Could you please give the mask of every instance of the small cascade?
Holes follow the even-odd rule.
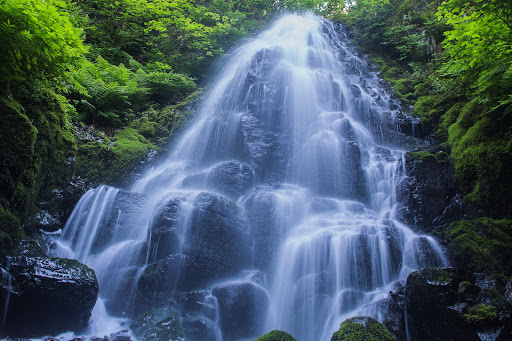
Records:
[[[285,330],[301,341],[328,340],[344,319],[361,314],[383,320],[382,301],[405,280],[410,272],[426,267],[448,265],[438,243],[431,237],[416,233],[397,219],[396,187],[399,167],[403,167],[404,145],[416,143],[414,121],[401,113],[397,104],[380,84],[377,76],[357,54],[341,26],[311,15],[285,15],[267,30],[232,52],[191,124],[175,142],[168,157],[138,180],[129,191],[101,186],[86,193],[77,205],[53,251],[56,256],[76,258],[95,269],[100,285],[100,298],[91,322],[91,333],[102,328],[96,319],[107,314],[113,318],[133,320],[142,314],[164,308],[179,316],[187,340],[208,341],[251,339],[273,329]]]
[[[8,258],[7,265],[6,269],[0,269],[0,278],[2,283],[6,283],[6,286],[1,288],[2,303],[0,307],[0,335],[3,335],[9,304],[11,294],[12,290],[12,277],[9,272],[10,268],[10,263]]]

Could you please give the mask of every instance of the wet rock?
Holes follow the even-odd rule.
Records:
[[[202,193],[197,196],[195,201],[196,209],[186,241],[184,254],[186,255],[184,268],[180,282],[187,288],[196,288],[201,284],[237,273],[247,265],[250,257],[250,237],[248,224],[243,216],[241,209],[232,201],[210,193]],[[216,236],[213,240],[212,235]]]
[[[98,294],[98,283],[93,270],[75,260],[55,258],[19,256],[10,259],[8,268],[4,270],[10,274],[10,278],[3,276],[1,288],[3,296],[7,297],[7,292],[11,288],[8,307],[4,329],[6,335],[18,337],[40,337],[46,335],[53,335],[68,331],[80,332],[86,327]]]
[[[217,165],[210,170],[189,176],[184,180],[182,185],[189,187],[204,186],[209,189],[231,198],[236,199],[250,189],[254,183],[254,171],[246,164],[234,161],[230,161]]]
[[[198,317],[194,318],[184,318],[182,323],[185,335],[187,341],[217,341],[216,328],[215,323],[210,320],[203,317]]]
[[[201,291],[188,292],[183,294],[183,296],[177,299],[180,310],[182,316],[187,317],[198,317],[196,316],[205,317],[212,321],[217,319],[216,306],[216,299],[212,296],[210,291],[200,290]]]
[[[395,340],[393,336],[386,328],[386,327],[373,318],[364,316],[360,317],[355,317],[344,321],[340,326],[339,330],[333,334],[331,341],[346,341],[357,340],[380,341],[393,341]]]
[[[130,326],[130,327],[137,339],[147,341],[174,340],[184,340],[185,335],[181,323],[180,318],[176,310],[168,307],[156,309],[147,312],[138,317]]]
[[[260,335],[263,328],[269,303],[269,297],[265,290],[261,287],[253,283],[240,281],[241,282],[230,282],[219,285],[213,288],[212,293],[218,300],[220,319],[220,324],[224,338],[226,341],[255,337]]]
[[[133,312],[136,316],[155,307],[159,307],[163,305],[167,305],[176,285],[183,267],[185,257],[182,255],[171,255],[154,263],[147,265],[144,269],[140,277],[132,279],[137,282],[137,285],[134,299]],[[117,308],[117,313],[122,313],[124,306]],[[124,294],[131,295],[129,291]],[[123,300],[116,300],[123,303]]]
[[[406,152],[405,159],[405,169],[402,169],[402,176],[397,187],[397,200],[400,204],[398,214],[401,220],[410,226],[414,226],[424,231],[429,232],[450,222],[461,219],[464,215],[461,195],[458,195],[453,166],[447,154],[441,151]]]
[[[407,336],[413,340],[492,340],[507,339],[507,333],[511,333],[508,327],[512,322],[512,306],[506,297],[506,282],[502,277],[482,274],[469,274],[450,268],[442,269],[426,269],[410,274],[405,287],[396,292],[391,294],[388,303],[388,311],[384,323],[399,341],[406,340]]]
[[[241,270],[250,262],[250,247],[252,242],[248,225],[241,208],[233,201],[213,193],[201,192],[188,203],[185,198],[172,198],[164,205],[162,210],[154,217],[149,229],[150,241],[149,250],[150,260],[158,260],[167,255],[177,255],[177,251],[184,259],[180,276],[176,284],[177,289],[193,290],[203,288],[212,281],[227,277],[236,273]],[[187,206],[187,219],[183,219],[182,207]]]
[[[111,333],[110,336],[110,341],[132,341],[131,336],[126,329],[125,330],[114,333]]]
[[[280,238],[276,224],[275,213],[275,194],[269,191],[263,189],[252,192],[245,200],[245,208],[250,222],[251,230],[254,240],[254,264],[256,268],[266,270],[271,266],[272,261],[276,255],[277,250]]]

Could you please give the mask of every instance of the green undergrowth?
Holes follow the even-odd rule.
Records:
[[[91,127],[80,126],[79,130],[84,132],[80,134],[75,174],[87,181],[118,186],[122,186],[125,182],[128,175],[139,165],[144,161],[151,150],[165,150],[177,130],[183,127],[193,112],[187,107],[195,102],[200,96],[201,92],[195,91],[182,102],[176,105],[167,106],[162,109],[155,108],[145,111],[140,118],[133,120],[126,128],[112,131],[114,133],[109,134]]]
[[[480,218],[472,220],[464,220],[452,223],[439,236],[446,241],[450,258],[456,267],[471,272],[504,273],[510,276],[512,273],[512,220],[508,219],[496,220],[488,218]]]

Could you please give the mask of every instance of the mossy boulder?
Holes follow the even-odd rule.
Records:
[[[255,339],[254,341],[297,341],[293,336],[286,332],[279,330],[274,330],[272,331],[267,333]]]
[[[123,185],[131,171],[145,161],[149,152],[156,147],[134,129],[132,128],[127,128],[117,132],[114,138],[105,137],[104,139],[82,140],[79,145],[77,157],[77,162],[75,174],[88,181],[102,183],[117,186]]]
[[[333,334],[331,341],[395,341],[394,336],[387,330],[385,326],[371,317],[363,316],[361,317],[355,317],[344,321],[340,326],[339,330]]]

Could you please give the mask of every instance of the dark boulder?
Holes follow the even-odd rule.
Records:
[[[507,283],[502,277],[479,274],[469,274],[450,268],[437,269],[430,268],[410,273],[405,287],[390,295],[386,317],[384,323],[399,341],[410,339],[419,341],[426,340],[454,341],[459,340],[507,340],[508,327],[512,322],[512,306],[506,296]]]
[[[99,287],[94,271],[76,260],[58,258],[32,257],[21,256],[8,259],[9,266],[1,273],[9,273],[11,277],[3,275],[1,284],[2,296],[7,297],[9,301],[3,333],[7,335],[17,337],[40,337],[46,335],[55,335],[67,331],[80,332],[86,327],[97,298]]]
[[[269,302],[269,297],[266,291],[261,287],[251,282],[238,281],[234,282],[230,282],[219,285],[213,288],[212,293],[218,300],[220,319],[220,324],[224,339],[227,341],[255,337],[261,334],[264,325]]]
[[[237,273],[249,264],[250,260],[252,243],[248,224],[241,209],[234,201],[213,193],[203,192],[192,198],[185,198],[175,197],[162,204],[162,208],[154,216],[148,233],[150,241],[149,248],[150,262],[156,262],[169,256],[178,256],[183,257],[180,276],[176,284],[176,288],[190,290],[205,288],[210,283]]]
[[[192,318],[184,318],[182,323],[185,335],[187,341],[218,341],[217,336],[216,327],[215,323],[208,319],[203,317],[198,317]]]
[[[196,197],[194,204],[196,208],[187,235],[184,250],[186,256],[185,263],[179,285],[183,286],[188,289],[194,289],[199,288],[203,285],[228,276],[237,273],[249,264],[250,258],[250,248],[252,243],[248,223],[244,217],[242,209],[233,201],[211,193],[203,192]]]
[[[206,188],[235,199],[239,197],[252,187],[254,183],[254,171],[246,164],[235,161],[230,161],[214,166],[212,169],[191,175],[184,179],[182,185],[189,187],[201,186],[201,188]]]
[[[184,255],[172,255],[148,265],[142,270],[142,274],[137,278],[133,278],[132,281],[136,281],[136,287],[135,296],[133,300],[132,316],[136,316],[153,308],[167,305],[174,290],[184,263]],[[117,309],[117,313],[122,313],[125,301],[120,298],[114,301],[120,302],[121,307]],[[129,295],[134,294],[126,291],[124,295]]]
[[[133,321],[130,327],[137,339],[147,341],[174,340],[182,340],[185,336],[181,322],[181,320],[176,310],[165,306],[164,308],[154,309],[143,314]]]
[[[457,189],[453,166],[447,153],[440,151],[420,151],[405,153],[405,169],[401,169],[401,176],[397,188],[397,200],[399,204],[398,215],[402,221],[411,226],[415,226],[423,231],[429,232],[440,226],[443,226],[453,221],[461,219],[464,215],[462,198]]]

